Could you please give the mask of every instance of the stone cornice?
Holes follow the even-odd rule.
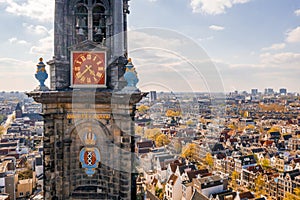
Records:
[[[98,104],[124,104],[133,105],[139,102],[143,97],[147,96],[148,93],[141,92],[129,93],[114,92],[104,91],[97,91],[77,90],[75,91],[72,90],[68,91],[35,91],[26,93],[28,96],[33,98],[36,102],[44,104],[63,103],[77,103],[91,103],[91,97],[93,103]]]

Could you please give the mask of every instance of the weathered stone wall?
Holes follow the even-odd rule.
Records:
[[[94,95],[96,99],[100,95],[104,95],[101,103],[97,103],[91,104],[90,100],[84,99],[89,95],[86,93],[79,93],[81,101],[77,103],[70,102],[72,93],[70,92],[49,92],[48,94],[44,92],[28,93],[37,101],[43,103],[43,112],[45,124],[44,143],[44,183],[45,199],[98,199],[133,199],[132,193],[134,189],[134,182],[132,174],[134,171],[134,124],[132,120],[134,113],[134,104],[140,100],[144,94],[139,93],[134,95],[122,95],[107,93],[106,95],[98,93]],[[100,150],[101,158],[101,162],[95,173],[92,177],[88,177],[83,169],[79,160],[79,152],[84,146],[81,136],[89,129],[93,130],[97,136],[97,141],[96,146]],[[94,193],[91,189],[89,192],[83,190],[91,186],[99,188]],[[104,119],[96,119],[92,116],[102,116]],[[77,118],[73,116],[81,116],[83,113],[86,118]]]

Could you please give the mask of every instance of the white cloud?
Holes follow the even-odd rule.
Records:
[[[204,41],[209,41],[214,39],[214,37],[212,36],[208,36],[210,37],[200,38],[197,40],[201,42]]]
[[[222,64],[230,67],[231,68],[258,68],[256,69],[262,68],[266,69],[271,68],[275,70],[296,69],[298,69],[300,64],[300,53],[286,52],[282,52],[284,53],[264,53],[259,55],[259,61],[256,63],[229,63],[225,61],[221,60],[215,60],[213,61],[219,65]]]
[[[33,34],[40,35],[47,35],[48,33],[48,29],[46,27],[39,25],[32,25],[25,23],[23,23],[23,27],[25,27],[28,32]]]
[[[31,70],[36,64],[30,61],[24,61],[11,58],[6,58],[4,57],[0,58],[0,74],[6,73],[4,74],[9,75],[16,75],[15,73],[25,72],[26,74],[33,73],[27,70]]]
[[[299,9],[294,12],[296,16],[300,16],[300,9]]]
[[[31,47],[30,52],[32,54],[36,54],[41,55],[39,56],[53,54],[53,46],[54,40],[53,42],[54,36],[54,30],[52,29],[47,33],[49,34],[45,37],[39,40],[37,44]]]
[[[285,52],[284,53],[280,53],[274,54],[268,53],[262,54],[260,55],[261,63],[265,65],[267,67],[289,68],[298,68],[300,64],[300,55],[299,53]]]
[[[20,1],[16,0],[6,0],[7,8],[6,6],[6,11],[15,15],[28,17],[39,21],[45,22],[49,22],[53,21],[54,5],[54,0],[44,1],[46,0],[25,0],[27,1],[21,3]]]
[[[201,13],[213,15],[221,14],[226,12],[226,9],[230,8],[235,4],[243,4],[248,2],[251,0],[191,0],[190,4],[192,8],[194,13]]]
[[[263,51],[278,50],[283,49],[287,46],[286,45],[285,43],[277,43],[279,44],[274,44],[269,47],[262,48],[261,50]]]
[[[18,44],[25,45],[30,44],[28,42],[24,40],[20,40],[15,37],[13,37],[7,40],[12,44]]]
[[[300,42],[300,26],[298,26],[298,27],[287,32],[287,36],[286,41],[290,43],[296,43]]]
[[[224,27],[215,25],[211,25],[210,27],[209,25],[209,29],[217,31],[220,31],[226,29]]]

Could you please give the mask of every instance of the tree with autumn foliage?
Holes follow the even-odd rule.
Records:
[[[206,153],[205,161],[207,165],[210,165],[208,166],[213,167],[214,163],[214,161],[213,157],[210,153]]]
[[[147,106],[143,104],[141,105],[137,108],[138,112],[142,114],[142,113],[146,113],[150,108]]]
[[[263,168],[266,169],[272,167],[270,165],[271,163],[269,159],[265,158],[261,159],[260,163]]]
[[[143,133],[143,127],[139,126],[135,126],[135,134],[138,135],[142,135]]]
[[[146,129],[145,132],[145,137],[154,141],[155,141],[157,137],[161,134],[162,134],[161,130],[158,128],[154,128],[152,129]]]
[[[281,131],[280,127],[276,126],[272,126],[268,131],[268,133],[275,132],[280,132]]]
[[[264,188],[265,182],[263,178],[263,175],[261,174],[259,174],[256,179],[255,182],[255,191],[257,196],[259,196],[264,193]]]
[[[170,141],[166,135],[162,133],[160,129],[156,128],[152,129],[149,129],[145,130],[145,137],[154,141],[155,141],[156,145],[159,147],[166,145],[167,145],[171,142]]]
[[[178,111],[175,111],[170,109],[166,111],[166,116],[169,117],[178,117],[182,114]]]
[[[182,157],[190,160],[196,160],[198,156],[197,155],[198,151],[197,153],[197,147],[195,143],[190,143],[186,145],[182,150]]]
[[[233,171],[231,175],[231,184],[234,190],[235,189],[237,188],[237,180],[239,179],[239,175],[240,175],[237,171]]]
[[[166,135],[164,134],[160,134],[156,137],[155,142],[156,146],[160,147],[166,145],[167,145],[171,142],[170,141]]]
[[[0,126],[0,135],[4,134],[5,130],[6,129],[2,126]]]
[[[285,195],[284,200],[300,200],[300,188],[298,187],[294,189],[294,194],[289,193],[291,192],[286,192]]]

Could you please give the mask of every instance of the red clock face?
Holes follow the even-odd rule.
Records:
[[[105,85],[106,75],[106,73],[105,52],[72,52],[72,77],[73,85],[97,85],[97,86],[101,85]]]

